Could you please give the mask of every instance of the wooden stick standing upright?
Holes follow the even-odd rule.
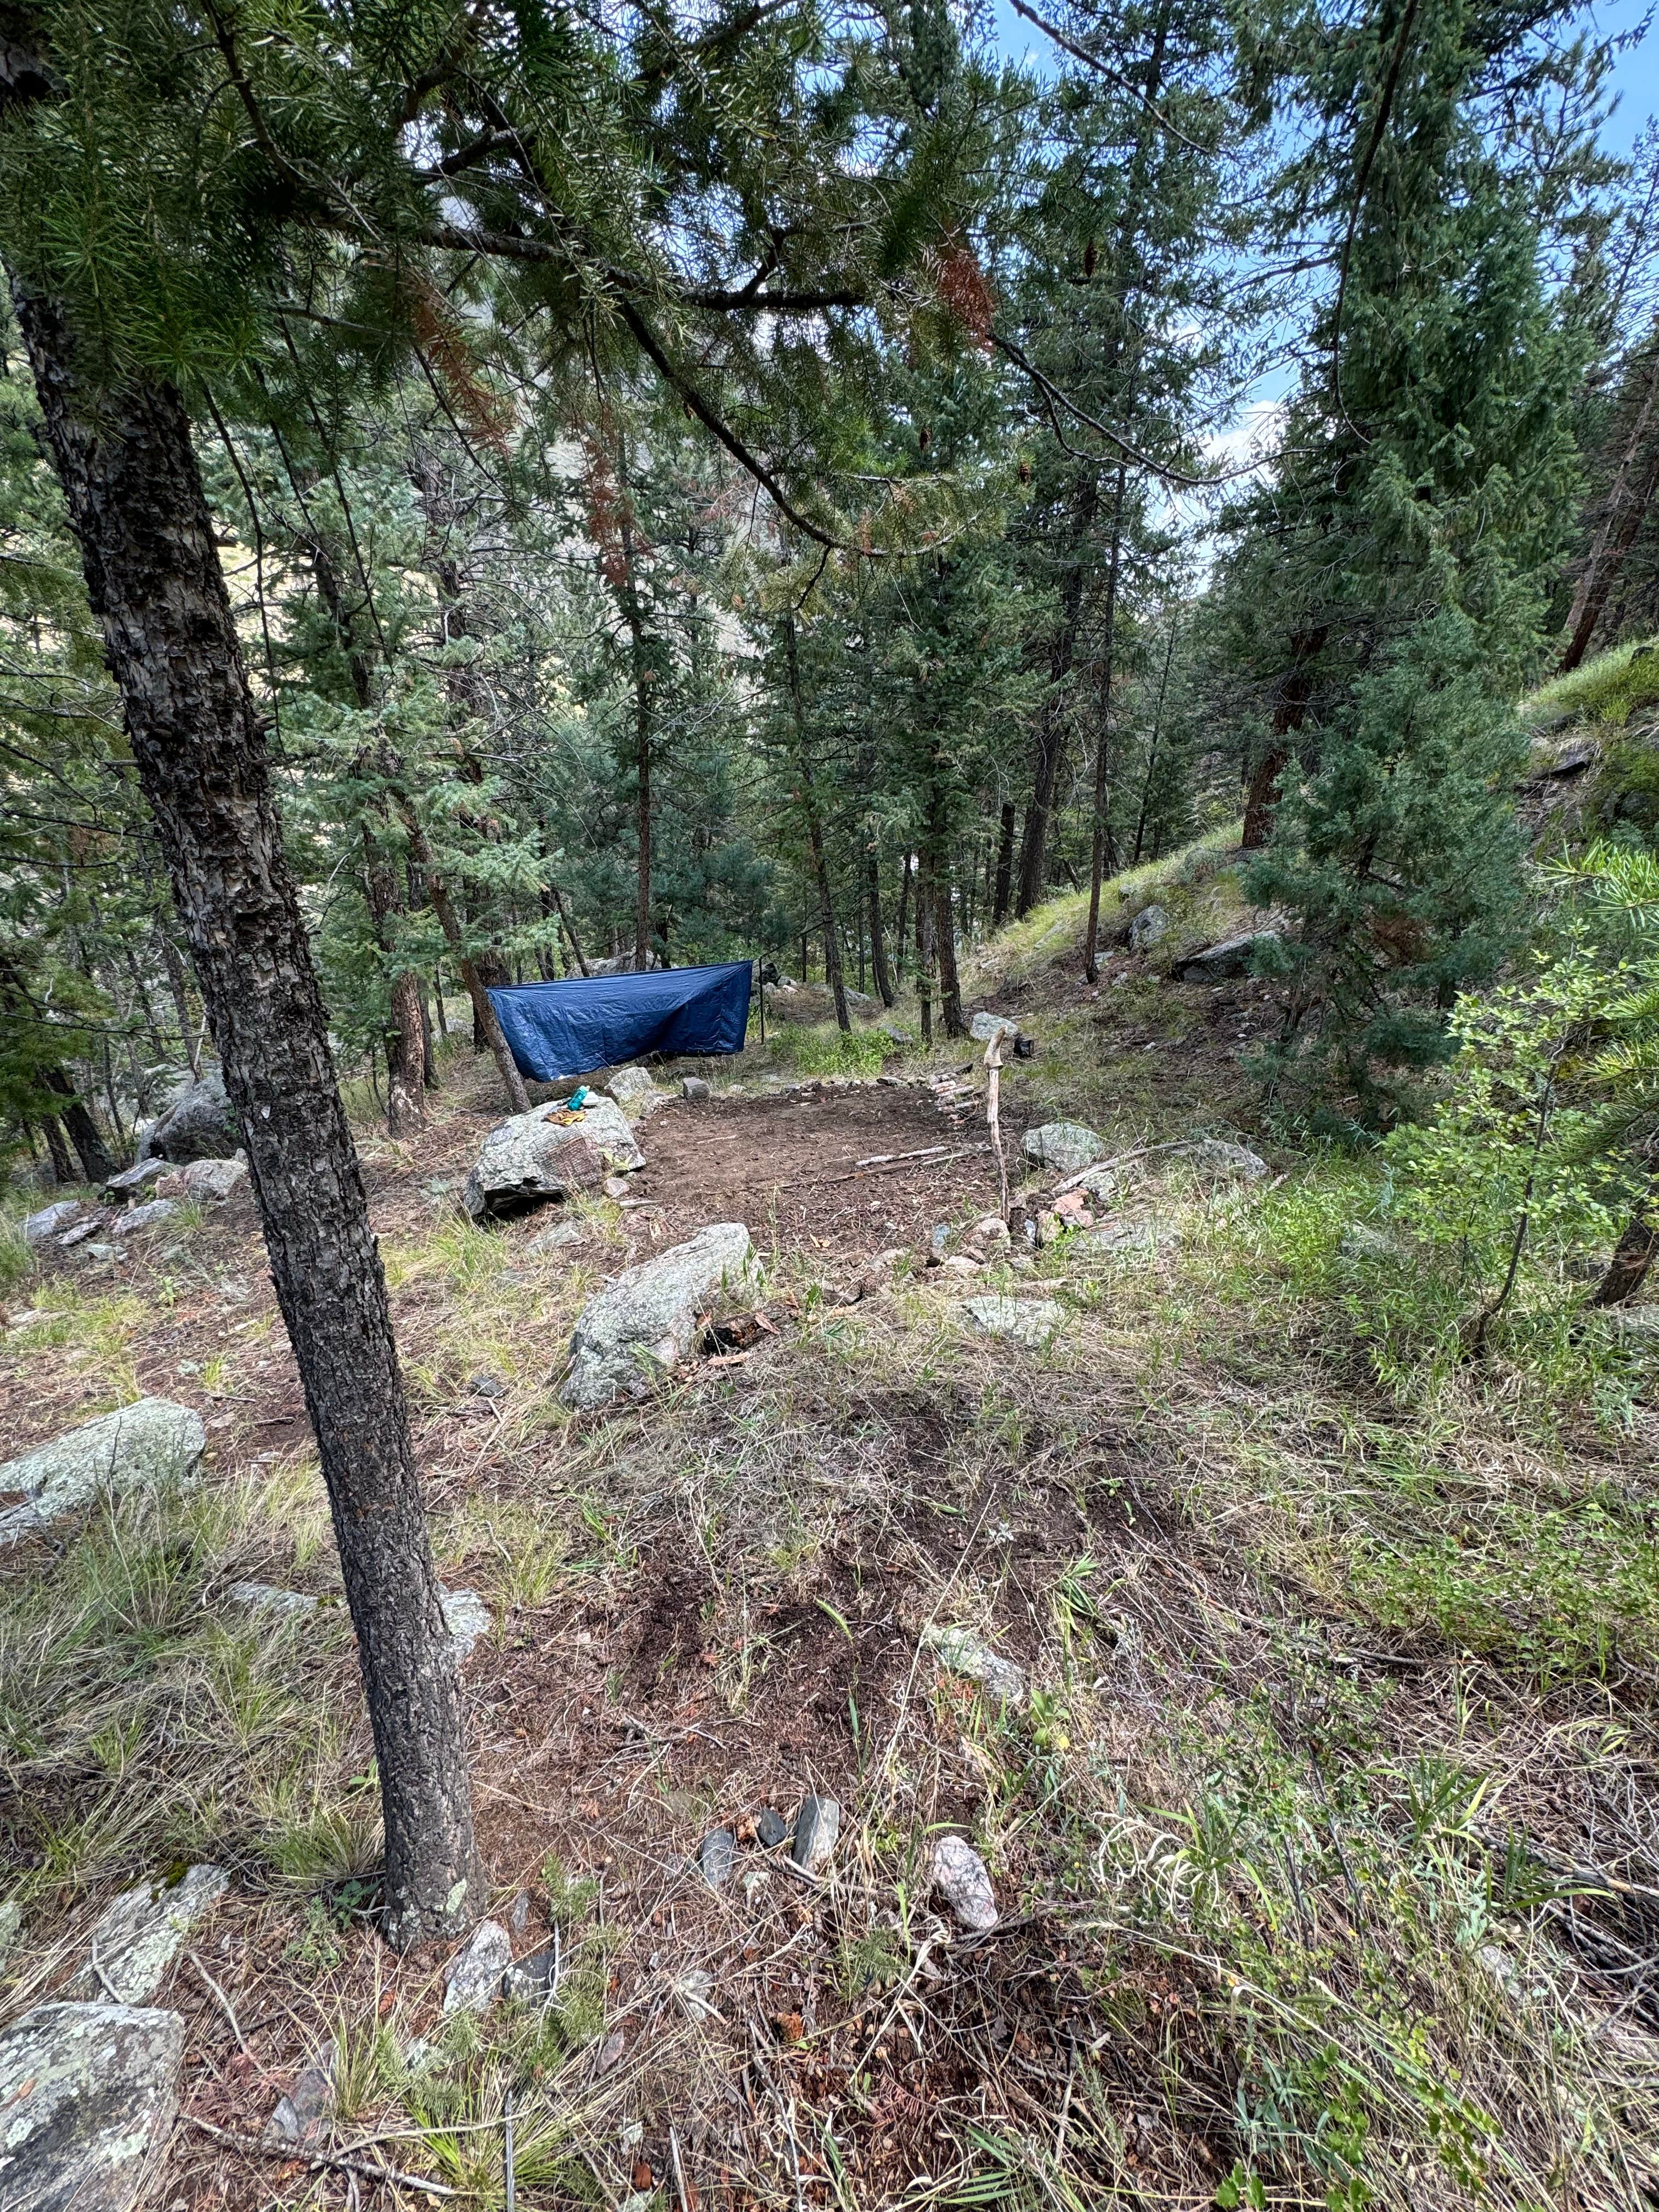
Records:
[[[998,1160],[1000,1188],[1000,1207],[1005,1220],[1008,1212],[1008,1180],[1000,1127],[1000,1075],[1003,1062],[1003,1045],[1007,1031],[1000,1026],[993,1033],[987,1044],[984,1058],[988,1078],[988,1126]]]

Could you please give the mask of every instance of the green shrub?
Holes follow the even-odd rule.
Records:
[[[846,1033],[830,1026],[810,1027],[786,1023],[769,1040],[776,1060],[805,1075],[821,1076],[842,1074],[867,1077],[878,1073],[886,1056],[894,1049],[893,1040],[879,1030],[859,1030]]]

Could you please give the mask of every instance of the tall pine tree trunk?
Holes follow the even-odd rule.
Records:
[[[1016,811],[1014,801],[1007,800],[1001,806],[994,896],[992,927],[1000,928],[1007,920],[1012,892]]]
[[[386,1291],[358,1165],[330,1060],[326,1020],[282,841],[260,718],[250,693],[183,406],[171,387],[141,383],[118,392],[84,381],[62,311],[20,285],[14,295],[57,470],[117,684],[141,787],[153,813],[231,1099],[241,1124],[272,1273],[318,1441],[375,1741],[386,1824],[386,1931],[399,1945],[462,1928],[485,1902],[471,1815],[459,1693],[423,1516]]]
[[[840,933],[835,913],[821,817],[818,808],[800,684],[795,628],[793,616],[786,616],[784,624],[785,646],[803,811],[808,834],[809,849],[818,905],[826,978],[831,990],[838,1029],[850,1033],[850,1018],[847,1002]]]
[[[883,1007],[890,1009],[895,1005],[895,985],[888,960],[883,927],[879,878],[878,853],[873,836],[866,859],[867,896],[873,977]]]
[[[1091,985],[1098,981],[1098,938],[1100,904],[1109,841],[1109,750],[1111,730],[1111,697],[1121,564],[1123,508],[1127,478],[1127,467],[1121,462],[1117,472],[1104,617],[1100,719],[1094,777],[1090,898],[1084,957],[1085,978]]]
[[[1582,663],[1619,573],[1646,516],[1659,482],[1659,443],[1653,441],[1655,409],[1659,401],[1659,336],[1655,337],[1635,415],[1607,500],[1603,520],[1580,577],[1568,618],[1569,641],[1559,664],[1559,673],[1569,672]]]

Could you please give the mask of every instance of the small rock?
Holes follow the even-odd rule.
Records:
[[[1007,1247],[1011,1242],[1011,1234],[1007,1222],[1000,1214],[988,1214],[976,1220],[968,1232],[971,1240],[982,1246]]]
[[[292,2087],[278,2101],[264,2133],[266,2142],[295,2148],[307,2148],[317,2142],[322,2135],[324,2123],[332,2109],[334,2093],[332,2066],[330,2061],[318,2061],[303,2069]]]
[[[0,2034],[0,2203],[16,2212],[127,2212],[147,2192],[163,2157],[176,2113],[185,2026],[178,2013],[109,2003],[50,2002],[35,2007]]]
[[[130,1209],[121,1220],[123,1233],[156,1229],[176,1218],[179,1212],[179,1204],[173,1199],[162,1197],[155,1199]]]
[[[972,1277],[979,1275],[982,1270],[982,1262],[964,1255],[952,1255],[942,1262],[942,1273],[957,1277]]]
[[[21,1232],[30,1250],[42,1251],[81,1218],[84,1210],[81,1200],[59,1200],[24,1218]]]
[[[0,1546],[36,1530],[57,1517],[86,1507],[106,1488],[118,1495],[139,1487],[160,1489],[181,1486],[194,1475],[205,1449],[206,1431],[200,1417],[191,1409],[163,1399],[148,1398],[88,1421],[0,1468],[0,1492],[23,1493],[24,1503],[0,1510]]]
[[[757,1815],[755,1825],[757,1841],[765,1848],[775,1848],[785,1841],[789,1833],[788,1826],[775,1809],[767,1807]]]
[[[15,1899],[0,1902],[0,1969],[3,1967],[21,1927],[23,1916],[21,1905]]]
[[[627,2047],[626,2034],[620,2029],[617,2029],[606,2037],[600,2048],[596,2065],[596,2072],[601,2074],[608,2071],[618,2063],[624,2054]]]
[[[629,1195],[630,1187],[626,1179],[621,1176],[607,1176],[603,1186],[605,1195],[614,1200],[620,1200]]]
[[[713,2002],[714,1983],[713,1975],[706,1969],[694,1968],[678,1975],[673,1984],[673,1994],[691,2019],[696,2021],[719,2018],[718,2009]]]
[[[1065,1322],[1065,1309],[1054,1300],[1017,1298],[1005,1296],[988,1296],[964,1301],[961,1310],[973,1326],[987,1335],[1011,1340],[1030,1351],[1045,1348]]]
[[[560,1969],[560,1954],[556,1947],[550,1946],[508,1966],[503,1978],[502,1995],[514,2002],[545,2006],[556,1994]]]
[[[830,1862],[838,1838],[841,1821],[841,1806],[834,1797],[809,1795],[802,1802],[795,1821],[792,1856],[795,1865],[815,1874]]]
[[[486,1372],[479,1372],[470,1377],[467,1387],[469,1394],[491,1401],[504,1400],[509,1394],[509,1385],[500,1377]]]
[[[530,1899],[527,1892],[520,1891],[515,1895],[509,1915],[509,1928],[515,1939],[522,1936],[527,1928],[530,1908]]]
[[[1012,1040],[1019,1035],[1019,1024],[1012,1018],[984,1011],[974,1012],[969,1023],[969,1034],[974,1042],[987,1043],[1000,1034]]]
[[[440,1594],[445,1626],[448,1632],[450,1653],[457,1666],[464,1662],[480,1639],[490,1632],[494,1620],[486,1603],[477,1592],[466,1588],[453,1591],[442,1590]]]
[[[735,1838],[730,1830],[718,1827],[705,1837],[699,1850],[698,1862],[702,1873],[711,1887],[718,1890],[724,1887],[731,1880],[735,1863]]]
[[[580,1224],[573,1219],[557,1223],[531,1238],[524,1248],[526,1255],[536,1255],[580,1243],[585,1234]]]
[[[88,1961],[67,1984],[67,1994],[73,1998],[105,1999],[123,2005],[141,2004],[155,1995],[185,1939],[229,1886],[229,1874],[219,1867],[205,1864],[189,1867],[177,1881],[151,1881],[122,1893],[108,1906],[91,1931]]]
[[[128,1198],[168,1171],[168,1163],[157,1158],[149,1158],[138,1161],[133,1165],[112,1176],[104,1187],[105,1196],[113,1198]]]
[[[706,1079],[692,1076],[682,1078],[681,1091],[684,1097],[690,1100],[702,1101],[709,1099],[712,1095],[711,1086]]]
[[[80,1221],[59,1236],[56,1240],[60,1249],[71,1249],[96,1236],[100,1228],[106,1226],[105,1217],[94,1213],[88,1218]]]
[[[1131,921],[1128,931],[1128,942],[1132,950],[1139,951],[1146,950],[1159,942],[1168,932],[1169,918],[1166,909],[1158,903],[1152,903],[1141,909]]]
[[[249,1580],[231,1584],[225,1594],[231,1601],[251,1608],[268,1610],[278,1615],[301,1616],[315,1613],[322,1601],[316,1595]]]
[[[942,1265],[953,1233],[951,1224],[940,1223],[934,1225],[930,1233],[928,1262],[930,1266],[936,1267]]]
[[[100,1262],[119,1261],[126,1257],[125,1247],[106,1242],[92,1242],[86,1248],[88,1257]]]
[[[936,1839],[932,1857],[933,1883],[945,1899],[959,1924],[968,1930],[981,1931],[994,1927],[999,1917],[988,1873],[979,1856],[963,1838],[948,1833]]]
[[[495,1921],[486,1920],[479,1924],[464,1949],[453,1962],[447,1974],[442,2010],[446,2018],[459,2011],[480,2014],[489,2010],[501,1993],[504,1977],[512,1962],[512,1942],[505,1929]]]
[[[566,1402],[583,1409],[604,1405],[644,1382],[651,1371],[670,1369],[690,1355],[696,1340],[698,1318],[723,1285],[741,1276],[749,1263],[751,1248],[749,1231],[741,1222],[706,1226],[692,1238],[625,1271],[587,1304],[578,1320],[570,1341],[571,1370],[561,1392]]]
[[[1027,1131],[1022,1140],[1023,1152],[1033,1165],[1063,1176],[1074,1173],[1091,1164],[1100,1158],[1105,1147],[1096,1132],[1081,1125],[1067,1122],[1049,1122]]]
[[[1001,1657],[968,1630],[954,1627],[931,1627],[924,1632],[923,1642],[933,1650],[942,1663],[952,1673],[979,1683],[1002,1705],[1018,1708],[1024,1705],[1028,1688],[1025,1671],[1014,1662]]]

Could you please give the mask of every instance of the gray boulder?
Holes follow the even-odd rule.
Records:
[[[975,1042],[988,1044],[996,1035],[1004,1034],[1011,1040],[1019,1036],[1019,1024],[1012,1018],[981,1010],[973,1014],[969,1025],[969,1036]]]
[[[1137,951],[1146,951],[1157,944],[1167,934],[1169,918],[1166,909],[1159,904],[1152,903],[1143,908],[1133,917],[1128,927],[1128,943],[1131,949]]]
[[[191,1200],[222,1202],[248,1177],[246,1159],[239,1157],[229,1158],[203,1158],[186,1164],[181,1171],[180,1179],[184,1194]]]
[[[0,2035],[0,2201],[9,2212],[130,2212],[154,2179],[176,2116],[185,2030],[179,2014],[110,2003],[51,2002],[33,2008]]]
[[[1188,1161],[1200,1173],[1213,1180],[1234,1180],[1254,1182],[1266,1180],[1271,1173],[1267,1163],[1248,1147],[1222,1139],[1203,1139],[1181,1147],[1178,1156]]]
[[[467,1179],[462,1202],[474,1221],[511,1218],[547,1202],[601,1186],[607,1173],[641,1169],[646,1162],[626,1115],[613,1099],[595,1092],[574,1118],[562,1103],[553,1102],[505,1121],[490,1132]]]
[[[1280,943],[1280,932],[1269,930],[1242,933],[1212,945],[1180,961],[1171,971],[1180,981],[1213,981],[1241,977],[1250,972],[1257,951]]]
[[[25,1217],[21,1231],[30,1250],[42,1251],[82,1218],[85,1210],[80,1200],[66,1200],[55,1202]]]
[[[632,1062],[613,1071],[604,1085],[606,1092],[631,1120],[641,1118],[665,1102],[667,1094],[659,1089],[647,1069]]]
[[[170,1198],[160,1197],[131,1208],[120,1219],[120,1226],[124,1234],[132,1231],[158,1229],[177,1218],[179,1209],[178,1202]]]
[[[599,1406],[641,1384],[649,1368],[670,1369],[692,1350],[697,1318],[726,1280],[741,1274],[750,1259],[750,1231],[741,1222],[709,1224],[688,1241],[627,1270],[592,1299],[580,1316],[571,1339],[571,1370],[562,1392],[566,1402],[582,1409]]]
[[[1102,1156],[1104,1147],[1097,1133],[1081,1125],[1057,1121],[1028,1130],[1021,1141],[1026,1158],[1039,1169],[1068,1176],[1091,1165]]]
[[[22,1493],[23,1502],[0,1510],[0,1544],[15,1541],[59,1516],[85,1508],[106,1487],[119,1494],[137,1487],[164,1488],[183,1484],[193,1475],[205,1450],[206,1432],[200,1417],[191,1409],[163,1399],[148,1398],[87,1422],[0,1468],[0,1492]]]
[[[229,1585],[225,1595],[230,1601],[255,1611],[264,1611],[278,1617],[306,1617],[316,1612],[323,1601],[317,1595],[255,1581],[242,1581]]]
[[[1004,1296],[988,1296],[964,1300],[962,1310],[975,1328],[986,1335],[1011,1340],[1029,1350],[1041,1350],[1046,1346],[1064,1322],[1065,1309],[1055,1301],[1022,1299]]]
[[[155,1879],[120,1894],[106,1909],[91,1932],[88,1960],[67,1985],[68,1994],[79,1999],[105,1997],[125,2005],[143,2004],[155,1995],[185,1940],[228,1887],[229,1876],[222,1868],[205,1864],[189,1867],[176,1881]]]
[[[214,1070],[192,1085],[161,1115],[145,1139],[149,1156],[158,1156],[177,1165],[203,1158],[231,1158],[240,1149],[242,1139],[220,1073]]]
[[[158,1158],[150,1157],[139,1159],[134,1165],[112,1176],[105,1187],[105,1196],[128,1200],[159,1177],[169,1172],[169,1163]]]

